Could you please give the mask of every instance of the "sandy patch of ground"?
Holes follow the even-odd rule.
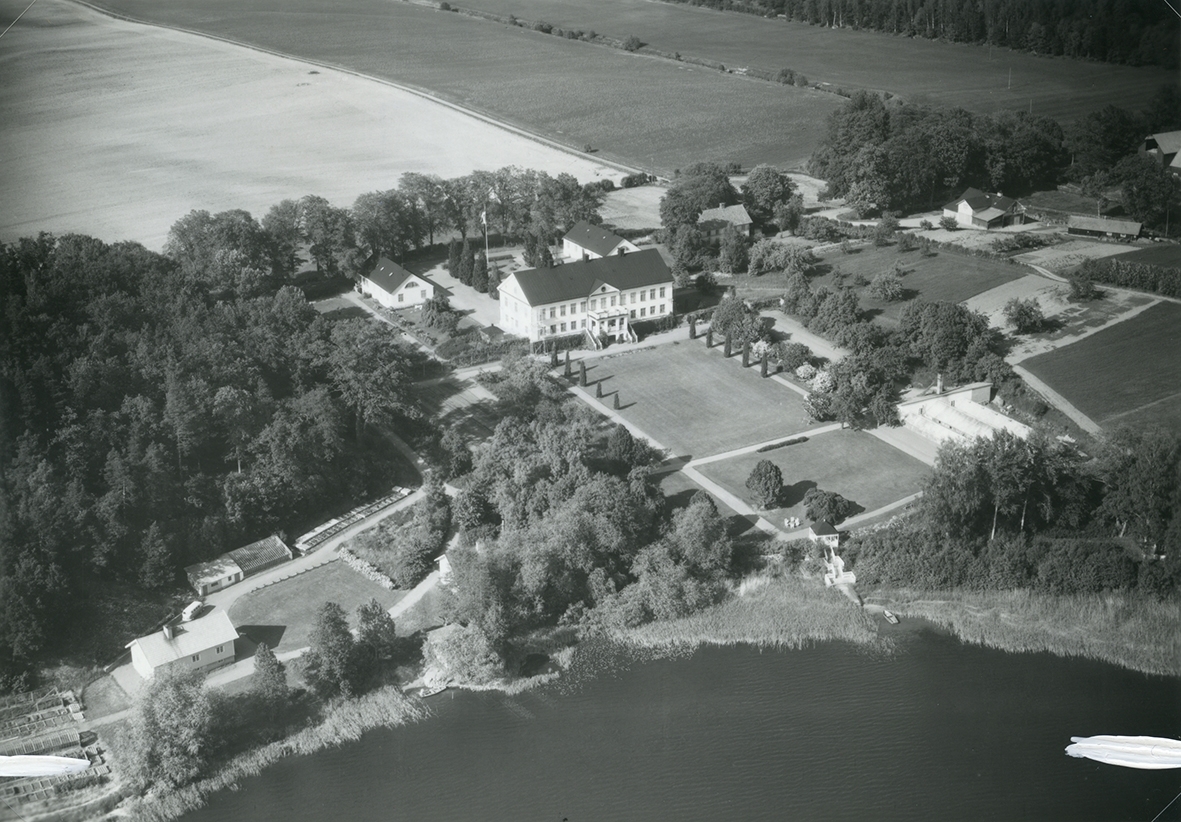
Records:
[[[658,229],[661,225],[659,203],[667,189],[665,185],[648,185],[625,189],[620,188],[608,193],[600,210],[604,222],[619,229]]]
[[[1029,264],[1041,266],[1057,274],[1064,274],[1088,259],[1098,259],[1127,253],[1138,250],[1138,246],[1128,244],[1081,240],[1070,240],[1060,244],[1017,255],[1015,259]]]
[[[1069,286],[1037,275],[1030,275],[999,286],[969,299],[964,304],[971,309],[985,314],[992,326],[1008,331],[1003,315],[1004,305],[1012,299],[1036,299],[1046,317],[1053,321],[1052,330],[1043,333],[1016,338],[1006,361],[1015,364],[1029,358],[1081,340],[1103,329],[1135,316],[1160,301],[1150,296],[1105,288],[1103,299],[1082,303],[1069,300]]]
[[[0,180],[0,239],[9,240],[43,231],[88,233],[108,241],[132,239],[160,249],[171,224],[190,210],[245,208],[260,217],[278,200],[314,193],[346,206],[363,192],[392,187],[406,170],[451,176],[512,165],[573,174],[581,180],[622,176],[614,168],[566,153],[405,91],[378,82],[192,35],[119,21],[60,0],[41,0],[0,40],[0,154],[6,161]],[[22,0],[0,0],[0,16],[12,20],[27,3]]]

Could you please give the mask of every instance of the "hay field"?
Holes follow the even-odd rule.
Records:
[[[826,28],[678,4],[631,0],[459,0],[461,6],[532,20],[542,19],[561,28],[588,29],[621,39],[634,35],[658,50],[714,59],[726,65],[774,70],[789,67],[811,79],[839,86],[883,90],[908,98],[984,111],[1027,109],[1067,121],[1109,104],[1139,110],[1160,85],[1177,82],[1176,72],[1155,68],[1139,68],[1044,57],[979,46],[896,37],[876,32]]]
[[[563,152],[388,85],[192,35],[124,22],[60,0],[39,0],[0,42],[0,154],[6,162],[0,178],[0,241],[45,231],[88,233],[108,241],[134,239],[159,249],[172,222],[192,209],[246,209],[259,216],[280,199],[318,193],[338,205],[350,205],[359,193],[393,186],[404,171],[416,171],[451,176],[513,164],[572,174],[584,181],[620,173],[592,160]],[[7,25],[28,2],[0,0],[0,28]]]
[[[834,95],[790,88],[480,20],[419,5],[383,0],[198,0],[99,0],[99,6],[143,20],[188,28],[343,67],[429,91],[454,102],[580,149],[589,144],[602,156],[665,173],[698,160],[737,161],[747,165],[762,161],[791,166],[805,161],[822,135],[825,117],[843,101]]]
[[[1181,324],[1181,304],[1162,302],[1123,322],[1118,323],[1075,343],[1024,361],[1023,366],[1064,396],[1084,413],[1106,428],[1124,424],[1146,425],[1158,424],[1181,431],[1181,334],[1176,333]]]

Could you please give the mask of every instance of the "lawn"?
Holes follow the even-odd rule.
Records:
[[[308,646],[318,610],[327,602],[336,602],[355,621],[355,609],[372,599],[376,599],[386,608],[390,608],[405,595],[405,591],[390,591],[364,578],[341,561],[330,563],[284,581],[245,595],[232,605],[229,614],[234,625],[253,642],[265,641],[278,651],[293,650]]]
[[[823,133],[825,116],[844,101],[835,95],[780,85],[530,31],[418,5],[377,0],[258,0],[245,5],[237,0],[101,0],[102,7],[142,20],[182,27],[333,65],[431,92],[447,100],[546,136],[579,150],[588,145],[601,157],[625,161],[665,173],[699,160],[796,165],[807,159]],[[486,167],[477,153],[469,155],[476,166]]]
[[[1181,431],[1181,335],[1176,331],[1181,325],[1181,304],[1160,303],[1129,320],[1122,322],[1075,343],[1025,361],[1023,365],[1091,418],[1105,426],[1160,423]]]
[[[855,277],[862,274],[870,282],[877,274],[892,270],[897,261],[903,266],[904,300],[892,303],[885,303],[870,296],[865,287],[858,287],[861,308],[888,325],[896,325],[906,303],[918,297],[928,301],[961,302],[1004,283],[1020,278],[1028,272],[1023,267],[989,259],[940,250],[934,256],[924,257],[916,250],[901,253],[896,246],[877,247],[872,245],[856,248],[848,255],[836,249],[823,254],[812,284],[813,288],[821,286],[834,287],[833,272],[838,269],[846,274],[846,284],[852,285]],[[781,293],[787,279],[781,274],[766,274],[759,277],[744,276],[733,279],[739,293],[748,296],[764,296]]]
[[[778,525],[789,515],[804,518],[803,497],[807,490],[814,487],[838,493],[861,507],[857,513],[874,510],[918,491],[931,472],[928,466],[865,432],[838,430],[812,437],[808,441],[761,453],[752,453],[703,465],[696,470],[746,501],[751,502],[745,483],[755,465],[762,459],[768,459],[779,467],[783,475],[784,494],[778,507],[764,515]]]
[[[829,28],[676,4],[628,0],[461,0],[459,5],[529,20],[542,19],[560,28],[589,29],[621,40],[633,34],[659,51],[709,58],[730,66],[772,70],[789,67],[806,75],[811,82],[827,82],[836,86],[885,90],[918,102],[927,101],[982,111],[1017,109],[1068,120],[1112,104],[1132,110],[1141,109],[1159,85],[1176,82],[1176,73],[1165,70],[1041,57],[978,46],[938,42],[846,28]]]
[[[605,407],[611,407],[610,395],[618,391],[622,416],[680,456],[701,457],[795,433],[810,426],[799,395],[774,381],[760,378],[757,366],[742,370],[739,354],[726,361],[719,344],[707,352],[703,338],[696,341],[662,345],[656,348],[594,361],[587,371],[589,390],[594,391],[593,382],[602,381]]]

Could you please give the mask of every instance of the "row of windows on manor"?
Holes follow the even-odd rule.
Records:
[[[587,328],[586,318],[579,321],[562,322],[558,324],[549,324],[548,329],[548,334],[552,335],[567,332],[569,325],[569,331],[576,331]],[[650,313],[647,307],[638,308],[638,315],[636,309],[630,309],[629,314],[630,319],[644,318],[648,316],[657,316],[665,313],[665,304],[661,303],[657,306],[652,306]],[[615,328],[617,324],[617,319],[609,319],[606,324],[606,328]],[[622,317],[618,321],[618,327],[622,328],[624,324]],[[542,324],[541,331],[543,335],[547,333],[546,327]]]

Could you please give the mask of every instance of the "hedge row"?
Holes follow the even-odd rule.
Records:
[[[1149,264],[1120,261],[1117,257],[1098,260],[1086,260],[1078,270],[1078,274],[1097,282],[1146,291],[1170,297],[1181,297],[1181,269]]]
[[[371,563],[357,556],[348,549],[341,547],[340,552],[342,560],[353,569],[369,580],[388,590],[393,590],[397,587],[391,578]]]

